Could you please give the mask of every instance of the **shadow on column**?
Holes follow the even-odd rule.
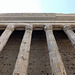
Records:
[[[31,48],[30,52],[29,59],[28,72],[27,70],[28,75],[51,75],[51,72],[49,60],[49,56],[46,42],[45,32],[43,31],[33,31],[32,37]]]

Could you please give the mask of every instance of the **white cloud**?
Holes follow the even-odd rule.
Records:
[[[0,0],[0,13],[26,13],[24,12],[29,13],[30,12],[31,13],[42,12],[42,10],[41,5],[39,0]]]

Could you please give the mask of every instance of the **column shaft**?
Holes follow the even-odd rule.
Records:
[[[48,26],[50,25],[46,26],[45,25],[45,30],[47,42],[49,54],[50,62],[51,67],[52,71],[52,75],[67,75],[65,69],[64,65],[62,61],[61,55],[60,55],[56,41],[54,35],[53,36],[52,26]]]
[[[72,43],[72,44],[74,47],[75,49],[75,34],[70,26],[64,26],[63,29],[66,34]]]
[[[31,43],[32,30],[32,26],[26,26],[26,30],[21,43],[20,49],[17,60],[15,66],[14,70],[13,75],[27,75],[27,71],[29,58],[30,47]]]
[[[7,27],[0,37],[0,51],[2,51],[2,50],[6,44],[10,36],[14,30],[16,28],[12,25],[8,25]]]

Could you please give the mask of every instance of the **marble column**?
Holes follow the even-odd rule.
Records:
[[[50,61],[50,65],[52,70],[52,75],[67,75],[65,69],[64,64],[63,64],[61,56],[59,52],[57,44],[55,38],[53,34],[52,26],[50,25],[46,25],[44,29],[45,30],[47,42],[49,54]]]
[[[8,25],[5,30],[0,37],[0,51],[2,51],[2,50],[6,44],[10,36],[14,30],[15,29],[14,25]]]
[[[64,26],[63,29],[66,34],[72,43],[73,47],[75,48],[75,34],[72,29],[71,26]]]
[[[32,34],[33,28],[31,25],[29,25],[25,27],[25,31],[21,44],[18,56],[15,66],[13,73],[13,75],[27,75],[27,71],[29,58],[30,49],[31,41]]]

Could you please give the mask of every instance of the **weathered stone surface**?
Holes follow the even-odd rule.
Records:
[[[63,21],[75,21],[75,14],[63,14],[49,13],[9,13],[5,14],[0,14],[0,20],[5,20],[3,21],[8,20],[19,20],[17,21],[23,20],[27,20],[25,21],[30,20],[34,21],[35,19],[35,21],[37,20],[40,21],[38,20],[42,21],[41,20],[47,21],[45,20],[49,21],[53,21],[51,20],[56,21],[54,20]]]
[[[52,25],[46,25],[44,29],[45,29],[46,36],[48,48],[49,53],[50,63],[52,71],[52,75],[67,75],[64,65],[62,61],[61,55],[60,55],[56,41],[54,37],[52,29]]]
[[[75,53],[74,48],[72,47],[70,42],[68,38],[64,38],[67,37],[63,32],[62,34],[64,34],[62,37],[61,33],[62,32],[58,31],[60,34],[56,34],[56,41],[54,39],[53,31],[52,31],[48,26],[46,30],[48,35],[50,35],[48,38],[50,37],[51,39],[47,41],[50,46],[49,45],[47,50],[47,48],[45,34],[46,33],[42,34],[44,31],[39,31],[40,30],[44,30],[44,26],[49,24],[52,25],[53,29],[54,30],[63,30],[63,26],[66,25],[70,25],[73,30],[75,30],[75,14],[65,14],[47,13],[25,13],[27,14],[20,13],[22,14],[15,13],[9,14],[9,13],[7,14],[1,14],[0,17],[0,30],[4,30],[8,24],[9,26],[4,32],[2,40],[1,40],[3,44],[0,46],[3,46],[1,49],[2,51],[0,53],[0,75],[11,75],[15,73],[23,75],[23,73],[27,75],[31,74],[32,75],[51,75],[52,73],[56,75],[56,74],[59,75],[66,74],[67,71],[67,74],[70,75],[74,75],[75,73],[75,63],[74,65]],[[18,49],[21,43],[22,35],[18,33],[20,32],[18,31],[17,32],[17,34],[14,34],[14,36],[10,43],[11,36],[9,39],[9,37],[14,30],[14,27],[10,25],[14,25],[15,26],[15,30],[21,30],[26,30],[27,31],[26,35],[27,34],[26,38],[23,40],[22,45],[20,48],[21,52],[20,53]],[[33,29],[38,31],[34,31],[35,35],[32,36],[32,42],[30,48],[30,44],[31,39],[29,40],[27,40],[30,36],[31,37],[30,35],[32,32],[32,28],[28,27],[24,28],[26,27],[24,26],[33,25]],[[54,61],[55,64],[51,64],[51,66],[50,67],[49,60],[49,55],[50,55]],[[22,58],[24,61],[25,59],[24,57],[26,57],[26,59],[25,64],[23,61],[18,63],[18,61],[16,62],[16,60],[19,60]],[[16,63],[19,64],[15,70],[14,68]],[[63,62],[64,63],[66,70],[66,72],[63,66]],[[26,52],[22,52],[22,49],[28,51]],[[63,60],[62,62],[60,55],[62,56]],[[23,56],[20,59],[20,57],[22,54]],[[30,42],[28,44],[26,43],[28,41]],[[4,40],[5,38],[5,43],[3,42]],[[58,47],[59,45],[59,51],[58,51]],[[49,54],[48,55],[48,50],[49,52]],[[60,67],[60,62],[61,64],[62,66],[61,65]],[[57,32],[57,31],[55,31],[55,33]],[[24,43],[25,39],[26,41]],[[26,46],[24,45],[25,43],[26,45]],[[4,47],[4,44],[6,46]],[[23,69],[21,69],[22,66]],[[23,32],[21,31],[22,33],[23,34]],[[53,50],[55,51],[50,51]],[[52,67],[52,72],[51,70]],[[56,43],[57,40],[57,44]],[[6,43],[7,41],[7,45]],[[14,43],[15,41],[15,45]],[[56,45],[58,44],[58,46]],[[18,55],[18,59],[17,58]],[[59,65],[58,63],[59,61]],[[21,62],[21,66],[20,64]],[[20,68],[18,68],[19,66]],[[24,70],[25,68],[25,72]],[[29,34],[28,33],[29,31]],[[36,37],[33,37],[34,36]],[[3,48],[3,51],[2,49]],[[59,52],[60,51],[60,54]],[[13,71],[14,70],[14,73]]]
[[[30,47],[31,43],[31,39],[32,35],[33,27],[29,25],[30,26],[26,26],[25,29],[25,33],[22,40],[19,53],[18,56],[15,66],[13,73],[13,75],[27,75],[28,63],[29,59]]]
[[[35,75],[51,75],[51,70],[49,62],[49,56],[47,47],[45,34],[44,31],[33,31],[33,33],[31,47],[29,58],[28,70],[28,74]],[[23,37],[24,31],[14,31],[9,39],[9,40],[6,45],[2,51],[1,53],[0,51],[0,75],[12,75],[12,73],[14,69],[15,64],[19,50],[19,49],[21,42],[21,41]],[[68,75],[74,75],[75,73],[75,50],[72,45],[70,41],[67,37],[65,33],[62,31],[54,31],[54,34],[59,48],[60,54],[61,52],[62,59],[66,69]],[[0,31],[0,35],[1,35],[3,31]]]
[[[9,39],[10,35],[11,35],[15,28],[13,25],[8,25],[5,30],[0,37],[0,50],[1,52],[3,48],[6,44]]]
[[[75,34],[71,27],[72,26],[66,26],[66,24],[63,28],[64,31],[72,43],[72,44],[75,49]]]

